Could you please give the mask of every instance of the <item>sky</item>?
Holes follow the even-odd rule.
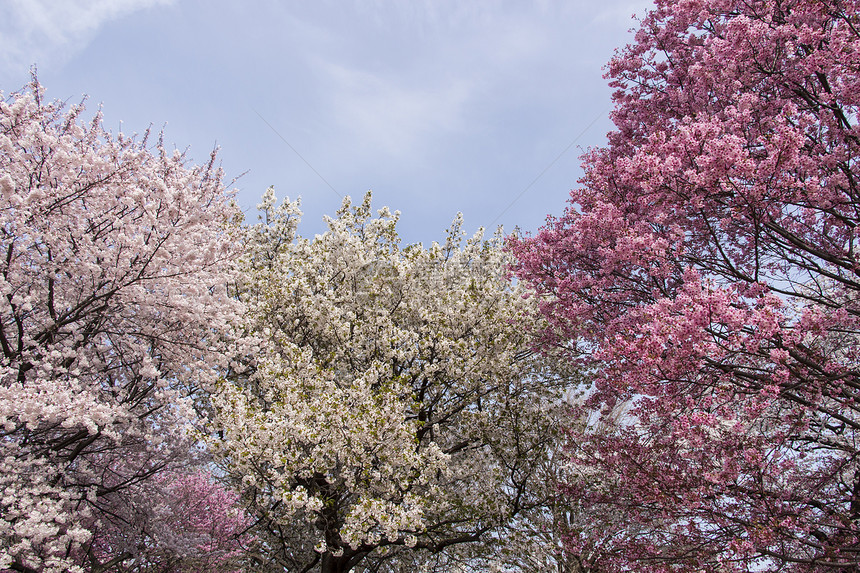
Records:
[[[548,214],[561,215],[569,193],[582,175],[580,156],[586,148],[603,145],[612,126],[608,116],[612,96],[602,69],[617,49],[632,40],[633,14],[643,16],[651,0],[311,0],[6,0],[0,4],[0,89],[5,97],[27,85],[33,65],[48,98],[78,103],[86,93],[88,111],[102,107],[106,128],[127,134],[163,130],[166,144],[186,151],[191,162],[204,163],[217,145],[226,180],[250,221],[257,220],[255,207],[267,186],[274,186],[277,197],[301,197],[304,216],[299,233],[308,236],[324,231],[323,215],[333,215],[346,195],[358,202],[367,190],[373,190],[373,205],[401,211],[400,233],[404,243],[439,241],[458,212],[462,211],[469,234],[479,227],[536,232]]]

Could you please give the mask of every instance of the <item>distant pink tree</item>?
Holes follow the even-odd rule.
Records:
[[[93,536],[83,550],[86,556],[79,560],[95,570],[114,561],[124,572],[199,573],[240,571],[242,560],[253,539],[244,534],[252,523],[240,502],[239,495],[217,482],[208,470],[200,469],[194,471],[180,471],[166,472],[144,482],[124,496],[125,505],[113,508],[113,513],[103,515],[97,525],[92,526]]]
[[[131,498],[162,472],[188,462],[195,442],[188,425],[196,418],[193,398],[212,385],[224,363],[220,336],[237,307],[225,291],[235,247],[227,229],[236,212],[225,192],[215,158],[202,167],[189,166],[182,153],[169,151],[160,143],[106,132],[99,113],[89,122],[82,122],[83,107],[43,101],[43,88],[35,80],[29,89],[0,99],[0,569],[28,572],[97,571],[126,558],[124,552],[91,554],[86,562],[75,559],[93,542],[97,528],[135,505]]]
[[[602,536],[599,571],[860,571],[860,121],[860,17],[857,0],[658,0],[629,45],[614,57],[607,68],[616,103],[608,145],[585,155],[586,173],[562,218],[550,220],[536,236],[511,240],[519,277],[533,286],[551,326],[542,335],[543,344],[566,347],[594,373],[594,388],[583,405],[591,423],[571,441],[573,461],[587,480],[570,480],[569,495],[597,515],[611,515],[617,527],[586,529],[570,538],[570,551],[594,546],[594,535]],[[595,432],[595,424],[617,414],[626,409],[619,422]]]

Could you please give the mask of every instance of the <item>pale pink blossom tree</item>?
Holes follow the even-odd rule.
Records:
[[[545,345],[566,347],[594,371],[594,389],[585,405],[594,422],[624,406],[626,414],[612,431],[582,431],[572,441],[572,457],[583,472],[601,479],[570,483],[571,499],[590,506],[595,516],[624,514],[625,520],[603,544],[601,571],[857,571],[860,563],[860,257],[857,249],[860,202],[857,156],[860,151],[860,16],[856,0],[658,0],[634,38],[608,65],[616,103],[608,145],[585,155],[586,174],[562,218],[552,220],[534,237],[511,241],[519,277],[533,286],[551,326],[542,333]],[[570,549],[575,552],[609,530],[600,526],[571,538]]]
[[[195,419],[192,397],[211,385],[223,363],[218,341],[237,304],[226,295],[227,264],[233,257],[233,244],[227,230],[236,213],[225,191],[215,157],[204,167],[189,166],[182,153],[168,151],[162,143],[106,132],[99,113],[89,122],[82,122],[83,107],[43,101],[43,88],[34,80],[30,88],[0,100],[0,488],[0,568],[28,572],[104,570],[106,564],[134,556],[131,550],[84,555],[99,527],[130,504],[128,496],[180,460],[187,464],[195,441],[188,422]]]

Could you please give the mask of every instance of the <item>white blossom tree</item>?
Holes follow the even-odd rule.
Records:
[[[192,457],[194,443],[185,429],[195,414],[189,398],[214,382],[224,364],[215,344],[238,304],[226,295],[227,263],[233,256],[233,242],[224,229],[235,216],[214,161],[201,167],[189,167],[181,152],[169,153],[161,143],[107,133],[98,114],[89,122],[81,121],[82,105],[66,108],[62,103],[42,101],[42,87],[34,80],[30,88],[0,100],[0,569],[27,572],[103,571],[146,550],[146,539],[113,537],[114,542],[94,553],[93,544],[103,527],[118,528],[138,518],[125,510],[136,506],[124,496],[154,475]]]
[[[347,198],[325,233],[309,240],[295,234],[300,214],[298,202],[277,205],[271,188],[260,206],[265,220],[249,228],[243,278],[237,294],[248,307],[246,323],[237,335],[245,350],[213,397],[213,447],[229,473],[242,484],[249,509],[256,514],[260,549],[256,560],[265,570],[298,571],[399,570],[405,563],[450,564],[452,559],[478,563],[491,558],[508,527],[521,515],[546,502],[553,487],[542,472],[555,445],[561,393],[573,374],[565,364],[532,352],[527,330],[536,303],[508,281],[501,234],[485,242],[481,232],[465,240],[458,217],[443,244],[400,246],[396,226],[399,215],[383,208],[373,217],[370,192],[354,207]]]

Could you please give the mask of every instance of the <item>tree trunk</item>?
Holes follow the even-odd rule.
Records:
[[[353,564],[350,562],[350,558],[346,556],[336,557],[327,551],[321,558],[320,573],[345,573],[351,570]]]

